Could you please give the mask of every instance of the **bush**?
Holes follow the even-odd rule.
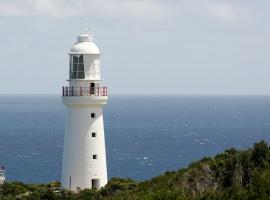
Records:
[[[269,200],[270,192],[270,170],[269,166],[270,160],[270,150],[266,142],[262,141],[253,145],[254,147],[244,151],[239,151],[235,149],[230,149],[212,158],[204,158],[200,161],[194,162],[187,168],[176,171],[168,172],[148,180],[138,183],[130,179],[113,178],[108,182],[106,186],[98,191],[91,189],[78,190],[77,193],[67,191],[67,190],[56,191],[52,189],[59,187],[59,182],[55,182],[48,184],[32,184],[26,185],[22,183],[18,182],[9,183],[7,182],[0,186],[0,200],[12,200],[16,199],[27,200],[87,200],[99,200],[103,199],[112,200],[201,200]]]

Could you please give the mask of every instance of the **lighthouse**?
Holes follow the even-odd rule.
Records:
[[[107,176],[106,155],[104,129],[103,116],[103,107],[107,102],[108,98],[107,91],[107,87],[101,85],[100,70],[100,53],[99,49],[93,41],[91,35],[86,34],[78,36],[77,41],[70,50],[69,55],[69,71],[68,86],[64,86],[62,89],[62,100],[67,109],[65,131],[62,170],[61,187],[75,192],[77,188],[83,189],[88,188],[94,188],[98,189],[107,183]]]

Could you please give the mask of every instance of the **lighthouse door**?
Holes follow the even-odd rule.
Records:
[[[91,83],[90,86],[90,95],[93,94],[95,94],[95,83]]]
[[[98,188],[100,188],[100,184],[99,179],[92,179],[92,188],[100,189]]]

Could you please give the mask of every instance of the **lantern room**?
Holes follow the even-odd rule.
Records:
[[[94,42],[93,43],[91,35],[82,35],[78,36],[77,41],[72,47],[69,54],[70,56],[70,65],[69,76],[69,80],[85,80],[100,81],[100,52],[98,48]]]
[[[94,43],[91,35],[84,35],[86,34],[77,36],[77,41],[70,50],[69,55],[69,87],[63,87],[62,92],[64,96],[107,96],[107,87],[101,85],[100,68],[100,53],[99,49],[95,43]]]

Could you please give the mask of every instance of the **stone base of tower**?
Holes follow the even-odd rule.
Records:
[[[107,97],[63,97],[63,103],[68,107],[67,112],[65,133],[62,172],[61,186],[65,189],[75,191],[79,188],[82,189],[94,187],[98,189],[107,183],[107,176],[106,155],[102,107],[107,101]]]

